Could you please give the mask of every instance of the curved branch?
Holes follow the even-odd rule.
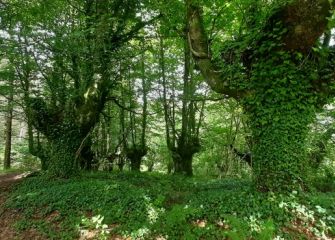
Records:
[[[188,38],[191,52],[195,61],[206,81],[212,89],[216,92],[224,94],[234,98],[238,98],[244,93],[235,89],[230,88],[229,83],[224,77],[220,71],[218,71],[211,59],[209,48],[208,39],[207,35],[205,31],[200,7],[193,4],[191,0],[186,0],[187,8],[188,34]]]

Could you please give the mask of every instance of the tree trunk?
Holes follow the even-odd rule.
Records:
[[[260,123],[257,111],[253,112],[250,119],[253,132],[255,139],[255,145],[253,151],[253,167],[255,182],[259,190],[263,191],[274,190],[286,190],[299,189],[303,186],[305,175],[308,169],[306,158],[306,148],[305,141],[308,131],[308,125],[310,122],[311,113],[302,113],[298,111],[284,111],[279,108],[277,113],[269,113],[263,116],[271,120],[266,123]],[[269,110],[274,108],[267,105]],[[275,121],[271,121],[272,118],[275,117]],[[265,106],[263,110],[268,110]]]
[[[119,157],[119,158],[117,163],[119,171],[122,172],[125,164],[124,156],[122,156],[122,153]]]
[[[97,170],[98,166],[98,162],[94,160],[94,154],[92,150],[91,151],[92,141],[90,137],[86,137],[88,138],[85,140],[84,140],[82,149],[80,152],[79,158],[80,164],[80,169],[86,170],[88,171],[93,170]]]
[[[182,155],[176,152],[173,152],[172,155],[173,160],[174,164],[174,172],[175,174],[179,174],[187,176],[193,176],[193,172],[192,163],[193,155],[187,154]]]
[[[80,158],[77,154],[77,152],[80,148],[81,144],[80,140],[83,139],[79,134],[74,131],[69,130],[67,134],[65,130],[64,132],[55,138],[48,140],[50,150],[48,153],[49,160],[48,167],[49,174],[56,177],[62,177],[66,178],[75,174],[78,169],[84,164]]]
[[[141,161],[141,157],[137,156],[133,156],[133,158],[130,158],[130,163],[131,171],[139,172],[140,171]]]
[[[148,166],[148,172],[152,172],[154,168],[154,161],[153,161],[149,163]]]
[[[289,191],[303,187],[305,183],[306,168],[308,168],[305,141],[308,130],[308,126],[312,121],[315,108],[325,103],[331,88],[330,84],[334,77],[332,72],[330,77],[322,72],[323,66],[315,62],[326,60],[319,56],[313,56],[312,49],[320,37],[326,30],[331,8],[329,1],[323,0],[294,0],[277,10],[268,20],[260,39],[256,40],[255,45],[252,49],[245,49],[243,54],[233,63],[224,62],[224,64],[242,64],[245,68],[244,79],[240,76],[242,83],[232,83],[230,78],[227,78],[222,67],[218,66],[212,61],[207,37],[203,21],[201,9],[194,0],[186,0],[188,14],[189,40],[193,56],[202,74],[213,90],[234,98],[242,102],[249,117],[254,143],[253,156],[255,185],[262,191]],[[328,67],[334,69],[331,63]],[[257,29],[247,29],[252,31]]]
[[[191,63],[191,54],[189,44],[185,36],[184,43],[184,73],[183,77],[182,114],[182,119],[181,134],[177,138],[177,147],[171,150],[174,164],[174,172],[178,174],[183,174],[187,176],[192,176],[193,174],[192,166],[193,158],[194,154],[200,151],[199,134],[198,136],[199,131],[196,126],[196,110],[194,104],[195,104],[192,100],[195,94],[196,88],[195,81],[192,74]],[[202,119],[200,113],[199,120],[199,129],[201,124]]]
[[[8,99],[7,114],[6,119],[6,123],[5,138],[6,136],[5,144],[4,163],[4,169],[9,169],[11,166],[11,147],[12,141],[11,143],[12,137],[12,127],[13,109],[13,105],[12,107],[13,101],[13,91],[12,87],[14,86],[11,86],[10,93],[10,95]]]
[[[129,158],[131,171],[140,171],[141,161],[142,163],[142,158],[147,154],[147,150],[144,148],[145,149],[133,147],[129,149],[127,149],[127,155],[126,153],[128,160]]]
[[[274,190],[288,190],[304,188],[304,182],[308,168],[308,164],[305,141],[308,133],[308,126],[313,120],[315,109],[313,103],[315,100],[315,95],[310,92],[308,71],[304,77],[303,71],[299,72],[295,70],[298,66],[291,60],[286,57],[282,59],[275,55],[271,58],[276,58],[277,64],[275,72],[268,61],[263,61],[257,66],[255,66],[253,79],[254,83],[257,87],[255,91],[243,100],[246,113],[249,115],[250,125],[253,135],[254,142],[253,157],[253,166],[255,182],[258,188],[263,191]]]

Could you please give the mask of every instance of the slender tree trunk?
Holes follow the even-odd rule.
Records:
[[[122,172],[124,168],[125,162],[124,156],[120,155],[119,160],[118,158],[118,163],[117,163],[119,171]]]
[[[125,161],[124,159],[126,154],[126,150],[128,147],[127,136],[125,119],[125,111],[122,107],[122,109],[120,109],[120,113],[119,117],[120,121],[120,133],[122,140],[122,153],[121,153],[117,163],[118,165],[119,171],[123,171],[124,165],[125,165]],[[124,106],[125,101],[124,100],[124,96],[123,89],[121,89],[121,97],[122,105]]]
[[[6,137],[5,142],[4,164],[4,169],[9,169],[11,166],[11,154],[12,134],[12,129],[13,109],[13,85],[11,80],[10,92],[10,96],[9,94],[7,109],[5,137]]]
[[[141,122],[140,137],[138,141],[136,130],[136,123],[135,114],[132,112],[130,112],[130,120],[132,136],[132,142],[131,146],[127,150],[127,157],[130,161],[130,167],[131,171],[140,171],[140,169],[143,157],[147,154],[146,138],[147,122],[147,114],[148,102],[147,97],[149,90],[149,81],[145,74],[145,61],[144,42],[142,42],[142,49],[143,51],[141,57],[141,63],[140,67],[142,82],[142,99],[143,103],[142,108],[142,120]],[[130,101],[134,100],[133,99],[133,95],[131,95]],[[133,86],[129,83],[129,87]]]
[[[141,136],[141,148],[146,149],[146,141],[147,121],[147,115],[148,101],[147,97],[149,89],[149,80],[150,79],[146,78],[145,71],[145,53],[143,52],[141,57],[142,57],[141,65],[142,89],[143,94],[142,97],[143,104],[142,111],[142,122],[141,131],[142,129]],[[144,43],[141,44],[144,45]]]
[[[163,91],[163,100],[164,114],[166,139],[167,147],[170,149],[175,146],[174,141],[174,134],[173,132],[171,137],[170,135],[170,131],[169,112],[169,107],[167,99],[167,88],[166,69],[165,63],[164,46],[164,41],[162,36],[159,36],[160,44],[160,53],[159,58],[162,81]]]

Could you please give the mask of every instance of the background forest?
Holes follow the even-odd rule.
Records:
[[[171,0],[167,1],[137,0],[2,0],[0,6],[0,173],[23,171],[33,172],[12,191],[5,194],[7,199],[0,209],[0,219],[14,209],[19,217],[11,219],[15,227],[15,234],[0,239],[103,239],[333,239],[335,232],[335,113],[334,28],[333,1],[323,0],[232,0]]]

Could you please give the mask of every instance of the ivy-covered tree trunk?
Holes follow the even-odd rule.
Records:
[[[328,97],[333,94],[331,89],[334,79],[334,62],[327,60],[329,49],[318,49],[324,53],[313,52],[313,48],[321,36],[326,30],[331,8],[332,8],[328,0],[312,0],[308,1],[300,0],[291,1],[279,7],[270,15],[262,29],[262,35],[255,24],[247,24],[246,31],[250,33],[233,42],[237,47],[232,49],[231,45],[221,51],[222,63],[234,69],[230,71],[212,61],[209,46],[202,15],[201,7],[194,0],[186,0],[188,12],[189,40],[193,56],[202,74],[213,90],[226,96],[234,98],[243,103],[245,111],[248,116],[253,135],[254,146],[253,153],[253,166],[255,183],[258,189],[265,191],[284,191],[306,187],[305,179],[308,165],[305,142],[309,124],[313,120],[315,109],[325,103]],[[253,12],[251,18],[256,19],[257,12]],[[240,41],[248,48],[239,47]],[[232,56],[229,60],[224,56]]]
[[[96,114],[97,114],[102,110],[99,108],[90,109],[90,106],[94,107],[100,104],[87,103],[86,106],[76,112],[69,113],[70,109],[65,109],[60,111],[48,106],[44,100],[39,98],[31,98],[30,103],[32,121],[36,129],[44,135],[47,141],[46,146],[41,149],[44,158],[48,160],[44,164],[51,176],[66,177],[70,176],[79,169],[91,170],[93,155],[91,151],[90,131],[94,126],[97,120]]]
[[[94,162],[93,161],[93,154],[91,150],[91,142],[88,133],[86,133],[86,136],[81,132],[79,128],[73,124],[69,124],[66,126],[63,125],[61,130],[53,135],[49,135],[47,144],[48,148],[44,153],[46,158],[48,158],[45,164],[44,168],[50,172],[50,175],[60,177],[67,177],[72,175],[76,173],[79,169],[86,170],[92,170]]]
[[[246,113],[249,117],[249,123],[252,130],[254,143],[253,156],[253,167],[255,182],[259,189],[265,191],[272,189],[279,189],[283,190],[296,189],[304,186],[306,175],[308,168],[306,145],[306,140],[309,124],[312,122],[315,110],[314,106],[315,96],[310,90],[310,82],[309,71],[304,75],[303,71],[297,73],[296,68],[298,67],[289,58],[279,56],[274,53],[273,58],[276,58],[278,64],[275,69],[271,67],[270,61],[259,62],[257,66],[255,64],[254,74],[251,78],[256,90],[243,100],[244,106]]]
[[[49,146],[50,148],[49,153],[49,157],[48,170],[52,176],[63,177],[67,177],[73,175],[77,171],[78,167],[75,161],[76,155],[76,151],[79,147],[79,144],[71,142],[72,136],[63,136],[49,141]]]

